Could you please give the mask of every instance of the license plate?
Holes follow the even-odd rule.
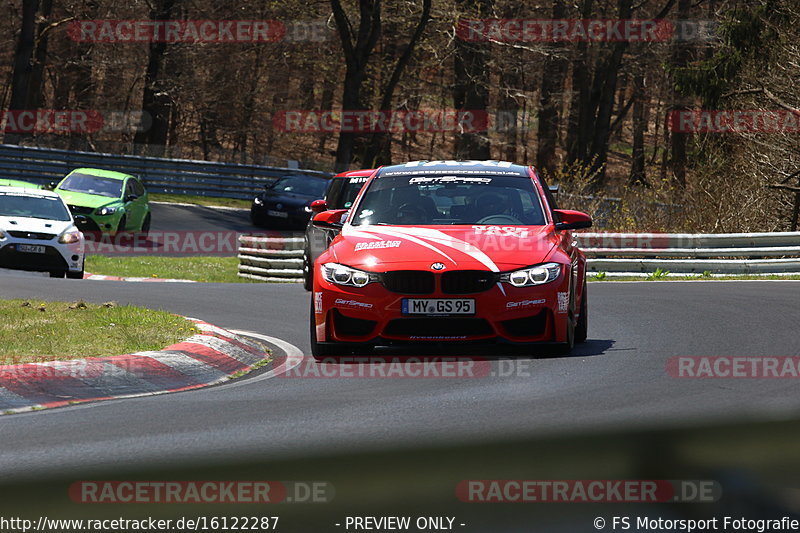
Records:
[[[30,253],[45,254],[45,246],[36,245],[18,244],[17,247],[17,251],[22,252]]]
[[[475,299],[428,299],[408,298],[402,300],[402,314],[407,315],[471,315],[475,314]]]
[[[267,214],[270,216],[280,218],[288,218],[288,213],[286,212],[271,210],[267,210]]]

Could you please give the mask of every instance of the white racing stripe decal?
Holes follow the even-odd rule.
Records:
[[[469,256],[473,259],[481,263],[494,272],[498,272],[499,268],[484,252],[467,242],[449,235],[439,230],[424,228],[406,228],[394,227],[390,229],[388,228],[373,229],[361,231],[358,233],[365,233],[368,231],[378,235],[382,234],[395,237],[404,237],[409,240],[424,246],[446,257],[455,264],[458,263],[440,249],[434,246],[434,244],[442,245],[452,249],[457,250]]]

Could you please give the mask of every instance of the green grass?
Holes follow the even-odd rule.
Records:
[[[127,354],[139,351],[158,350],[188,338],[197,331],[192,322],[170,313],[129,306],[119,306],[111,302],[104,304],[95,304],[82,302],[53,302],[37,300],[0,300],[0,316],[4,317],[0,323],[0,364],[5,364]]]
[[[251,200],[234,199],[228,198],[211,197],[192,195],[171,194],[165,193],[150,193],[148,198],[152,201],[178,203],[186,203],[204,206],[231,207],[250,209],[251,204]]]
[[[238,283],[252,281],[238,276],[238,257],[217,257],[203,256],[193,257],[133,256],[120,257],[110,256],[88,255],[86,259],[85,271],[92,274],[126,277],[147,277],[191,280],[203,282]]]

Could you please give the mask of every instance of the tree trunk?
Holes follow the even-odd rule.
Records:
[[[645,150],[644,135],[647,128],[646,112],[647,100],[645,96],[645,83],[644,74],[640,71],[635,74],[633,78],[634,101],[633,106],[633,140],[632,163],[629,181],[630,185],[649,185],[646,178],[645,159]]]
[[[671,131],[671,151],[670,166],[673,182],[683,188],[686,184],[686,172],[687,144],[689,133],[685,132]],[[673,67],[678,69],[683,68],[688,64],[691,58],[691,47],[689,43],[678,40],[673,44],[672,59]],[[672,112],[678,112],[689,109],[689,101],[680,91],[676,89],[673,82],[673,101]],[[677,14],[678,20],[688,20],[691,6],[691,0],[678,0],[678,7]]]
[[[38,0],[22,0],[22,19],[20,35],[15,52],[11,94],[9,109],[11,111],[26,109],[31,97],[31,91],[39,92],[40,88],[31,85],[33,69],[32,61],[35,50],[36,28],[36,16],[39,5]],[[9,132],[4,135],[4,142],[8,144],[18,144],[24,136],[19,132]]]
[[[351,30],[351,25],[339,0],[331,0],[334,18],[343,48],[346,65],[342,97],[342,107],[343,113],[368,109],[362,101],[362,86],[366,78],[366,69],[368,61],[381,34],[381,0],[359,0],[360,19],[354,40]],[[339,135],[334,168],[336,172],[342,172],[348,169],[353,158],[358,132],[342,130]]]
[[[588,153],[589,133],[592,128],[593,109],[591,103],[590,83],[591,79],[588,42],[584,40],[578,43],[576,57],[573,63],[571,85],[572,95],[571,100],[567,136],[567,157],[569,162],[586,161]],[[581,8],[581,18],[588,19],[592,16],[593,0],[583,0]]]
[[[151,127],[145,131],[137,131],[134,142],[137,153],[145,153],[149,155],[160,156],[164,155],[170,131],[169,122],[172,111],[172,100],[165,87],[162,73],[164,66],[167,43],[163,42],[152,42],[149,46],[149,58],[145,73],[145,86],[143,91],[142,108],[143,113],[149,114],[151,121]],[[156,0],[151,15],[151,20],[170,20],[176,0]]]
[[[480,118],[486,116],[489,98],[489,68],[488,64],[489,50],[486,43],[470,42],[456,38],[455,43],[453,101],[457,112],[470,111]],[[490,146],[487,130],[456,132],[455,159],[472,159],[479,160],[490,159]],[[460,11],[468,13],[472,17],[482,18],[490,15],[494,0],[457,0]]]
[[[550,54],[544,62],[541,85],[537,142],[537,166],[543,170],[553,171],[557,165],[556,152],[560,126],[560,113],[562,105],[564,89],[564,81],[568,66],[567,60],[564,56],[565,42],[556,42],[549,46]],[[567,8],[564,0],[554,0],[552,12],[554,20],[567,19]]]

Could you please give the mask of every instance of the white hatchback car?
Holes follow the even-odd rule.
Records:
[[[63,200],[54,192],[45,190],[0,186],[0,268],[48,272],[53,277],[84,278],[84,237],[75,225],[72,215]]]

